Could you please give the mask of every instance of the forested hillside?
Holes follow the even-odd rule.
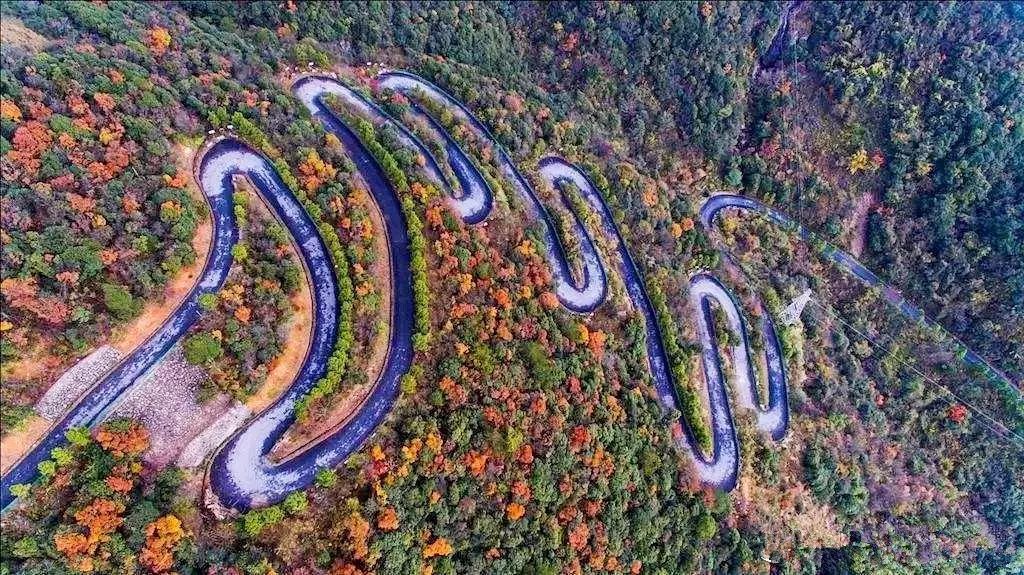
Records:
[[[39,399],[81,360],[106,345],[130,354],[204,286],[203,268],[216,259],[218,223],[203,162],[215,141],[236,140],[268,165],[296,205],[327,252],[333,301],[322,306],[308,252],[259,185],[237,173],[223,182],[236,237],[222,285],[197,297],[196,318],[176,345],[201,382],[151,382],[148,408],[168,429],[116,412],[69,430],[2,516],[0,573],[270,574],[641,573],[1009,574],[1024,572],[1024,5],[1019,3],[431,2],[109,2],[4,2],[0,64],[0,295],[3,473],[54,424]],[[210,465],[230,432],[187,458],[202,430],[238,411],[250,419],[271,408],[304,369],[323,317],[334,317],[323,374],[296,404],[295,419],[267,460],[287,463],[337,431],[368,405],[397,352],[411,356],[393,410],[343,464],[317,467],[312,486],[238,513],[212,495]],[[767,401],[774,345],[788,391],[786,439],[775,442],[729,387],[740,457],[735,490],[710,487],[682,446],[689,436],[709,458],[717,434],[702,332],[706,317],[725,380],[750,362],[755,405]],[[518,190],[535,189],[574,278],[584,277],[589,237],[608,277],[604,304],[578,314],[567,307],[548,261],[544,228]],[[361,99],[334,94],[322,103],[348,132],[336,132],[296,96],[295,83],[312,74],[349,86]],[[604,226],[580,186],[542,179],[539,168],[556,156],[578,167],[608,207],[615,226]],[[408,70],[438,85],[480,119],[492,143],[458,109],[426,94],[381,85],[387,70]],[[447,185],[467,193],[464,171],[479,173],[495,204],[483,224],[459,216]],[[759,212],[726,211],[704,223],[701,208],[723,191],[754,199],[805,226],[808,236]],[[691,291],[700,272],[716,277],[743,317],[738,335],[722,303],[695,307]],[[619,230],[658,328],[648,329],[615,247]],[[660,336],[677,409],[665,408],[646,344]],[[369,161],[395,195],[407,246],[397,246]],[[411,302],[396,301],[394,256],[408,250]],[[849,252],[887,287],[866,287],[834,254]],[[807,289],[813,298],[793,324],[782,322],[782,308]],[[897,296],[920,307],[935,325],[891,304]],[[95,374],[66,401],[69,410],[104,374]],[[394,326],[403,304],[413,305],[412,325]],[[517,183],[501,161],[504,150],[525,177]],[[408,349],[393,349],[397,327],[410,334]],[[440,179],[412,138],[439,160]],[[367,150],[367,162],[355,162],[350,145]]]

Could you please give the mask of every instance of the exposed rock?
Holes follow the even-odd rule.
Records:
[[[46,392],[36,404],[35,409],[43,418],[53,421],[60,418],[78,399],[82,394],[94,384],[123,358],[123,353],[106,344],[84,358],[65,372]]]
[[[234,404],[208,427],[189,442],[177,459],[177,466],[184,468],[194,468],[200,466],[208,454],[224,441],[251,415],[251,411],[243,404],[234,401]]]
[[[198,394],[201,383],[208,377],[204,369],[188,363],[185,359],[180,345],[175,345],[163,359],[125,394],[124,398],[111,412],[107,418],[130,417],[142,422],[150,434],[151,446],[144,456],[146,461],[160,468],[173,461],[192,437],[204,430],[226,410],[231,400],[223,394],[203,404],[198,402]]]

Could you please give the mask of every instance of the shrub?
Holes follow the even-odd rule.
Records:
[[[697,519],[696,532],[697,537],[701,540],[710,540],[715,534],[717,530],[717,525],[715,519],[707,514],[703,514]]]
[[[213,336],[212,334],[203,332],[188,337],[185,341],[183,345],[185,357],[188,362],[197,365],[205,365],[220,357],[224,353],[220,340]]]
[[[203,311],[208,312],[215,310],[218,304],[218,297],[216,293],[203,293],[198,298],[198,304]]]
[[[305,510],[308,506],[308,500],[305,492],[297,491],[288,495],[282,503],[282,507],[288,515],[295,515]]]
[[[103,284],[101,288],[103,293],[104,303],[108,311],[119,321],[127,321],[137,314],[141,306],[123,286],[112,284]]]
[[[337,473],[333,469],[323,468],[316,472],[315,479],[315,485],[320,488],[325,489],[334,485],[337,481]]]
[[[234,259],[236,263],[243,263],[247,260],[248,256],[248,249],[246,245],[240,243],[232,247],[231,252]]]

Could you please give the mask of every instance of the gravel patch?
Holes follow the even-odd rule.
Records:
[[[151,446],[143,457],[147,462],[159,468],[173,461],[177,455],[193,437],[203,431],[227,409],[232,400],[224,393],[202,404],[197,401],[200,385],[209,377],[203,368],[189,364],[185,359],[180,345],[175,345],[165,357],[145,376],[128,391],[123,399],[111,412],[108,418],[129,417],[140,421],[149,430]]]
[[[78,399],[80,395],[94,384],[124,357],[120,351],[108,345],[104,345],[82,359],[63,374],[57,380],[38,401],[35,407],[36,411],[44,418],[51,421],[57,420],[66,413]]]
[[[195,468],[201,465],[209,453],[230,437],[252,413],[250,409],[242,403],[235,402],[232,406],[204,431],[192,439],[178,457],[177,466],[184,468]]]

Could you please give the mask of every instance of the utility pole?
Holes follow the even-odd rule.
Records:
[[[795,324],[799,319],[804,308],[811,299],[812,293],[811,289],[806,289],[804,292],[791,301],[789,305],[784,309],[780,315],[780,320],[782,324],[787,326]]]

